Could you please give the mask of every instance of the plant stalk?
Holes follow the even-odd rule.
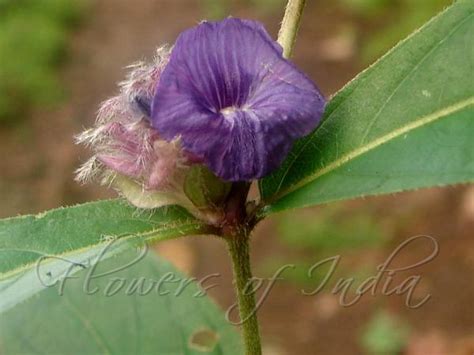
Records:
[[[249,239],[251,228],[245,223],[247,213],[245,209],[247,194],[251,184],[235,184],[228,200],[226,218],[228,226],[222,229],[222,235],[226,239],[232,260],[234,279],[238,302],[240,318],[246,355],[262,355],[255,297],[255,293],[251,284],[252,279],[251,266],[250,264]],[[288,0],[284,16],[277,40],[283,49],[283,56],[286,58],[290,57],[296,37],[303,10],[305,4],[305,0]]]
[[[255,295],[250,283],[252,278],[250,262],[249,243],[249,233],[245,230],[227,238],[229,252],[232,259],[234,279],[238,301],[239,311],[246,355],[261,355],[261,344],[259,332],[259,328],[256,311]]]
[[[280,29],[278,36],[278,42],[283,48],[283,56],[288,59],[291,55],[296,38],[296,37],[306,0],[288,0],[285,12]]]

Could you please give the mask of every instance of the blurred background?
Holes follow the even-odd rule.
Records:
[[[474,187],[457,186],[440,189],[431,189],[335,204],[277,215],[259,225],[253,243],[253,260],[256,277],[270,277],[281,265],[294,264],[275,285],[259,312],[266,354],[371,354],[450,355],[474,353],[474,239]],[[135,61],[152,57],[155,48],[164,43],[173,43],[178,33],[204,19],[219,19],[229,15],[260,20],[275,38],[284,8],[283,0],[0,0],[0,217],[39,212],[46,209],[114,196],[114,192],[94,185],[80,186],[73,181],[74,171],[91,153],[73,144],[73,136],[93,123],[99,103],[117,92],[116,83],[124,78],[125,66]],[[445,0],[308,0],[293,58],[294,62],[314,79],[328,98],[359,72],[400,40],[450,3]],[[416,269],[400,273],[393,282],[394,287],[411,275],[423,276],[412,297],[414,304],[430,293],[432,298],[418,310],[405,307],[406,296],[365,295],[356,305],[344,308],[330,291],[339,278],[354,278],[355,285],[376,274],[376,266],[384,261],[401,242],[420,234],[433,236],[439,244],[440,253],[433,261]],[[224,243],[211,239],[198,237],[163,243],[156,247],[159,253],[190,275],[201,277],[217,272],[222,274],[209,294],[225,309],[234,302],[230,268]],[[314,290],[324,277],[326,268],[308,278],[307,270],[313,263],[335,255],[341,255],[339,266],[323,292],[315,296],[302,296],[301,289]],[[432,250],[430,244],[417,242],[404,249],[392,265],[410,265],[425,258]]]

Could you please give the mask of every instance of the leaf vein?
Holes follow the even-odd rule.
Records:
[[[339,159],[301,180],[273,198],[274,201],[279,199],[288,194],[304,186],[318,178],[336,169],[355,158],[368,152],[375,148],[417,128],[435,121],[439,119],[466,108],[474,104],[474,96],[438,111],[436,111],[396,130],[377,139],[368,144],[357,149],[343,156]]]

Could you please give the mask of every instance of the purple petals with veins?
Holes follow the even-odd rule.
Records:
[[[282,56],[282,50],[258,22],[230,18],[219,22],[205,22],[182,33],[175,44],[168,62],[158,82],[151,106],[151,120],[161,137],[169,141],[179,138],[183,148],[203,160],[216,175],[227,181],[246,181],[261,178],[278,168],[290,150],[294,141],[310,133],[318,125],[325,106],[325,99],[312,81]]]

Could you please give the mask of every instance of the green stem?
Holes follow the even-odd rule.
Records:
[[[238,303],[246,355],[261,355],[261,345],[259,331],[259,327],[256,312],[256,307],[255,296],[250,284],[252,277],[250,262],[249,245],[249,237],[248,232],[244,230],[227,238],[229,250],[232,260],[236,292],[238,297]]]
[[[278,36],[278,42],[283,48],[283,56],[288,59],[291,55],[293,47],[296,37],[303,10],[306,0],[288,0],[284,16]]]
[[[224,227],[221,234],[227,240],[230,255],[232,259],[233,271],[237,296],[246,355],[261,355],[262,351],[257,316],[257,311],[254,291],[251,285],[252,276],[250,263],[249,242],[250,226],[246,225],[246,199],[250,184],[234,184],[227,205],[227,209],[226,218],[229,226]],[[283,55],[287,59],[291,54],[295,40],[304,6],[306,0],[288,0],[287,6],[278,37],[278,41],[283,48]]]

